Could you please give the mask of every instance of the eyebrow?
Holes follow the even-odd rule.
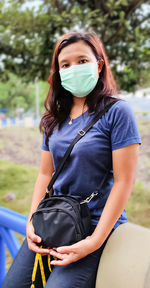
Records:
[[[85,58],[83,57],[88,58],[90,58],[86,55],[81,55],[76,58],[80,59],[78,58]],[[60,65],[61,64],[68,61],[68,59],[62,59],[64,60],[60,61]]]

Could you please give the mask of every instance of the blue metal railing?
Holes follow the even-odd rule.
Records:
[[[0,206],[0,288],[6,274],[6,247],[7,247],[13,259],[15,258],[18,251],[20,247],[20,244],[14,232],[18,232],[19,234],[26,235],[26,225],[28,217],[4,207]]]
[[[39,120],[35,118],[28,116],[30,117],[14,118],[6,118],[0,119],[0,128],[10,127],[17,126],[31,127],[38,126],[39,124]]]

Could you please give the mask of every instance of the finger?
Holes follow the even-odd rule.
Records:
[[[39,248],[37,247],[39,246],[34,245],[36,246],[32,245],[31,247],[31,251],[32,250],[37,253],[42,254],[44,256],[45,255],[49,255],[49,251],[45,249]]]
[[[45,253],[46,255],[49,254],[49,249],[41,248],[37,246],[34,242],[29,241],[29,249],[34,251],[34,252],[42,254]]]
[[[57,248],[49,248],[50,251],[56,251],[57,253]]]
[[[37,235],[32,232],[29,234],[28,233],[28,238],[31,239],[32,242],[39,243],[43,240]]]
[[[63,247],[58,247],[57,250],[58,253],[67,253],[67,254],[71,252],[73,252],[72,246],[61,246]]]
[[[29,228],[28,238],[29,238],[34,242],[40,243],[42,241],[41,237],[35,234],[35,230],[33,225],[30,225]]]
[[[74,261],[72,261],[65,259],[63,260],[55,260],[51,261],[51,265],[60,266],[68,265],[69,264],[73,262]]]
[[[65,254],[62,254],[57,252],[53,250],[51,252],[50,250],[50,255],[51,255],[60,259],[65,259],[63,258],[69,255]]]

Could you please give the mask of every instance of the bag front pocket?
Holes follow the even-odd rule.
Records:
[[[33,216],[33,225],[35,229],[35,233],[41,237],[43,246],[48,247],[56,247],[66,245],[70,245],[81,240],[82,236],[79,230],[78,224],[76,220],[68,211],[61,210],[63,209],[42,208],[34,213]]]

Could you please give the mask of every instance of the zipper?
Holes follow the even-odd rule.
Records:
[[[64,198],[61,196],[67,197],[69,200],[71,198],[72,199],[76,201],[77,201],[74,197],[73,199],[73,195],[71,196],[72,195],[67,195],[61,194],[63,195],[60,195],[56,196],[58,195],[53,195],[45,199],[42,199],[40,203],[39,204],[39,205],[46,202],[47,201],[53,199],[55,196],[57,200],[59,198],[57,197],[61,197]],[[63,199],[64,201],[69,202],[65,200],[67,199]]]
[[[62,197],[63,201],[64,201],[70,205],[77,216],[77,217],[81,217],[80,216],[77,209],[76,210],[70,202],[70,200],[71,200],[78,203],[80,206],[81,203],[72,196],[67,195],[68,199],[63,199]],[[54,198],[55,196],[51,197],[53,198],[48,198],[43,200],[42,203],[44,203],[49,200],[53,200],[51,199],[55,200]],[[56,202],[59,196],[57,197],[56,195],[56,200]],[[38,211],[42,209],[46,209],[44,208],[40,208]],[[65,195],[64,195],[65,197],[67,196]]]

